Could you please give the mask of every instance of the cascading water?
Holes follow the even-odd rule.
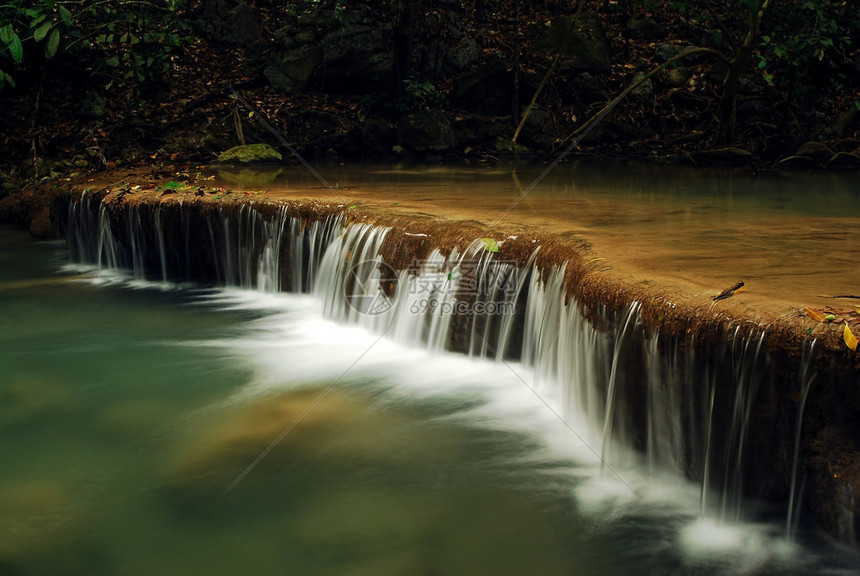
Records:
[[[813,339],[803,350],[800,371],[800,380],[801,386],[793,453],[788,508],[786,519],[786,536],[790,537],[796,531],[800,508],[801,498],[805,481],[805,474],[798,491],[797,484],[799,461],[800,444],[804,412],[809,391],[817,376],[817,372],[810,373],[815,346],[817,340]]]
[[[314,293],[322,304],[324,317],[343,323],[356,324],[398,342],[421,346],[435,352],[453,350],[473,356],[519,361],[529,374],[528,383],[539,396],[554,399],[564,420],[588,423],[577,434],[607,462],[641,467],[656,475],[669,471],[699,480],[702,488],[702,513],[728,523],[742,520],[752,413],[767,367],[764,330],[735,328],[726,334],[722,348],[697,353],[695,332],[680,340],[645,332],[639,317],[640,303],[634,302],[621,314],[612,314],[599,307],[585,314],[582,306],[569,296],[565,278],[566,264],[544,272],[534,264],[536,252],[524,263],[507,262],[479,241],[446,254],[436,249],[404,270],[392,270],[381,257],[389,229],[368,224],[346,224],[340,214],[321,219],[294,218],[286,206],[265,215],[253,205],[227,206],[195,216],[177,207],[159,207],[151,212],[131,205],[119,220],[102,204],[87,196],[70,205],[67,238],[73,258],[105,268],[131,268],[135,277],[194,279],[269,292],[285,290]],[[796,487],[794,478],[786,529],[791,530]]]

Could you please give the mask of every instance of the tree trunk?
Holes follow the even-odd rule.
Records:
[[[731,62],[723,83],[723,94],[719,104],[719,128],[715,143],[719,145],[729,145],[733,142],[736,120],[736,105],[738,84],[742,74],[759,42],[760,36],[760,23],[764,12],[771,0],[765,0],[760,7],[750,10],[749,30],[743,44],[736,52]]]
[[[519,0],[515,0],[514,47],[513,81],[512,100],[512,109],[511,114],[513,125],[517,125],[519,121],[519,84],[520,62],[520,4]]]
[[[404,80],[408,79],[413,72],[414,62],[414,52],[415,38],[417,31],[420,0],[404,0],[393,3],[394,10],[393,43],[394,52],[392,76],[391,94],[395,99],[402,94]]]

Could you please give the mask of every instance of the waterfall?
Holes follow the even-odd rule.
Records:
[[[336,322],[354,324],[391,339],[437,351],[453,351],[488,360],[522,363],[535,394],[555,400],[565,421],[584,422],[587,429],[576,430],[605,462],[637,466],[655,475],[669,472],[697,480],[701,486],[701,513],[732,523],[742,518],[745,494],[749,493],[748,463],[760,453],[750,451],[754,408],[769,373],[764,330],[735,326],[723,332],[722,345],[702,347],[694,330],[681,337],[646,331],[640,315],[642,305],[635,301],[617,312],[598,304],[588,308],[574,298],[565,280],[568,263],[546,269],[535,265],[537,250],[524,262],[505,261],[503,241],[500,252],[490,252],[481,240],[445,251],[435,248],[403,269],[392,269],[382,256],[391,229],[366,223],[347,223],[341,214],[314,219],[293,214],[288,206],[225,205],[190,208],[166,203],[154,209],[132,204],[120,211],[85,195],[69,205],[67,238],[72,258],[104,269],[129,268],[135,278],[179,279],[272,292],[288,290],[315,294],[325,317]],[[798,452],[805,396],[814,377],[803,372],[804,391],[798,417],[787,531],[796,520]]]
[[[798,491],[796,485],[799,463],[800,445],[804,411],[810,387],[817,376],[816,372],[810,373],[815,346],[817,339],[813,339],[808,346],[804,346],[801,360],[800,373],[801,394],[798,409],[791,473],[789,497],[786,520],[786,537],[791,537],[796,529],[796,525],[800,509],[800,500],[803,492],[804,481]]]
[[[462,253],[456,248],[445,256],[436,248],[425,259],[413,261],[406,270],[395,271],[382,260],[381,251],[388,229],[364,224],[352,224],[329,246],[321,263],[315,291],[324,303],[324,314],[331,319],[357,324],[401,342],[422,345],[434,351],[455,350],[477,357],[503,358],[508,354],[521,292],[532,270],[533,254],[526,266],[502,260],[487,250],[480,240],[473,241]]]
[[[82,263],[94,265],[101,271],[125,269],[136,279],[193,280],[272,293],[280,291],[286,286],[298,292],[310,292],[325,249],[343,228],[343,217],[338,215],[309,223],[301,218],[291,218],[287,206],[280,206],[267,216],[250,204],[222,208],[200,215],[178,206],[160,204],[152,211],[145,205],[127,205],[119,219],[111,214],[108,205],[84,194],[78,202],[70,202],[66,237],[72,259]],[[178,216],[172,220],[172,211],[179,211]]]

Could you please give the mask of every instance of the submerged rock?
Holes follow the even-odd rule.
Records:
[[[0,427],[25,424],[35,419],[51,417],[76,409],[76,403],[68,389],[59,382],[54,380],[34,378],[15,379],[0,387]]]
[[[448,435],[430,435],[425,426],[414,423],[399,409],[377,407],[365,398],[343,391],[309,388],[262,396],[205,417],[186,438],[180,441],[164,469],[168,489],[183,498],[222,492],[261,454],[267,453],[255,469],[254,475],[264,478],[274,470],[278,479],[304,474],[309,470],[338,469],[373,464],[377,468],[417,465],[426,466],[428,462],[445,460],[454,452]]]
[[[266,144],[250,144],[252,145],[237,146],[223,152],[217,157],[217,163],[231,164],[270,163],[278,162],[283,160],[282,155],[270,145]]]
[[[67,574],[71,576],[87,574],[103,574],[112,572],[104,557],[82,535],[85,531],[73,494],[63,486],[51,480],[26,480],[0,484],[0,559],[0,574],[6,575],[31,574]]]

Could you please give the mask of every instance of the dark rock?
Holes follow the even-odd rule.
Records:
[[[668,84],[673,87],[681,87],[687,85],[691,77],[691,74],[688,68],[679,67],[677,68],[672,68],[667,71],[665,77]]]
[[[400,145],[417,152],[439,152],[449,150],[453,145],[453,131],[447,118],[441,110],[431,110],[412,114],[400,121],[397,130],[397,137]]]
[[[659,61],[665,61],[680,54],[685,51],[694,48],[695,46],[688,44],[681,44],[661,43],[654,46],[654,52]],[[689,62],[696,62],[697,60],[701,60],[701,55],[691,55],[689,58]],[[687,62],[687,59],[682,59],[682,61]]]
[[[495,140],[493,148],[496,152],[505,153],[526,154],[530,152],[528,147],[519,143],[512,143],[510,139],[500,136]]]
[[[487,114],[510,114],[511,107],[510,89],[513,83],[511,74],[507,69],[506,63],[500,59],[491,61],[466,73],[455,82],[454,96],[456,104],[469,111],[480,112]]]
[[[321,9],[313,20],[285,27],[275,32],[275,47],[268,53],[261,56],[264,73],[276,90],[288,93],[308,89],[319,90],[331,93],[352,94],[379,93],[389,90],[393,63],[390,24],[378,25],[353,24],[347,27],[338,26]],[[357,14],[352,21],[362,21]]]
[[[750,151],[731,146],[699,151],[693,154],[693,158],[698,162],[704,164],[729,165],[733,166],[748,165],[754,161],[754,156]]]
[[[544,108],[538,107],[534,107],[526,119],[521,132],[518,138],[518,142],[526,145],[532,148],[547,148],[555,142],[554,125],[554,118],[552,112]]]
[[[829,147],[819,142],[808,142],[800,146],[800,147],[795,153],[796,156],[804,156],[808,157],[818,164],[822,164],[833,158],[834,152]]]
[[[44,205],[36,214],[30,224],[29,229],[29,233],[34,237],[42,239],[50,239],[56,237],[55,228],[51,220],[50,213],[50,207]]]
[[[465,110],[484,115],[510,115],[512,111],[512,100],[513,72],[507,68],[507,64],[501,59],[491,61],[464,74],[456,80],[453,93],[454,103]],[[522,103],[530,100],[540,80],[534,75],[526,73],[521,73],[519,79],[519,87],[518,100]]]
[[[578,75],[571,83],[577,99],[585,104],[590,104],[596,102],[606,102],[609,98],[605,84],[599,77],[586,72]]]
[[[845,152],[838,152],[826,164],[826,168],[830,170],[860,170],[860,154]]]
[[[498,117],[491,117],[476,115],[464,115],[456,118],[452,126],[454,134],[455,140],[458,146],[471,146],[488,144],[494,142],[496,138],[504,135],[511,130],[509,118],[502,119]]]
[[[640,84],[630,91],[630,95],[636,100],[642,102],[650,99],[654,91],[654,85],[652,79],[646,79]],[[637,72],[634,77],[633,81],[637,82],[645,76],[645,72]]]
[[[321,39],[324,55],[324,65],[317,68],[313,78],[314,86],[328,92],[351,94],[382,92],[389,90],[393,65],[393,51],[390,45],[390,31],[385,31],[383,27],[353,25],[345,30],[334,30],[329,32]]]
[[[319,46],[308,46],[286,54],[279,61],[270,63],[264,70],[264,74],[274,90],[286,93],[297,92],[306,88],[314,72],[323,62],[323,49]]]
[[[361,133],[362,143],[368,148],[374,151],[381,152],[385,152],[390,151],[395,141],[395,131],[386,121],[379,119],[369,119],[362,124]]]
[[[851,106],[848,110],[837,118],[834,124],[833,128],[837,135],[842,136],[849,136],[860,127],[860,110],[858,110],[856,106]]]
[[[806,170],[812,168],[814,164],[812,159],[807,156],[790,156],[777,162],[776,167],[782,170]]]
[[[628,27],[631,38],[643,40],[654,40],[662,38],[666,36],[666,28],[660,24],[650,16],[641,13],[631,16]]]
[[[247,4],[243,2],[232,2],[228,0],[214,0],[214,1],[202,3],[203,6],[198,13],[197,27],[200,34],[209,40],[242,46],[250,44],[258,38],[259,34],[260,24],[253,9]]]
[[[571,17],[555,19],[549,29],[542,32],[535,41],[534,49],[548,54],[554,54],[561,50],[565,57],[560,66],[562,70],[568,73],[575,71],[585,71],[599,73],[607,73],[610,69],[610,49],[606,34],[600,21],[596,15],[586,12],[582,12],[571,30]]]
[[[472,37],[464,36],[457,45],[456,45],[447,52],[447,64],[452,71],[458,72],[466,69],[478,61],[480,55],[480,51],[476,42]]]
[[[833,143],[832,148],[834,152],[856,152],[860,146],[860,140],[853,138],[845,138],[840,140]]]

